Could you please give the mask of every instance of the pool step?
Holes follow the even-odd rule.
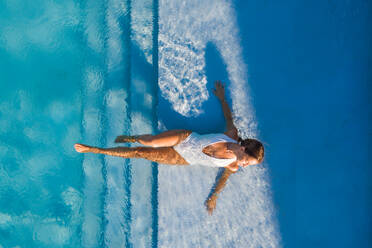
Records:
[[[131,121],[130,118],[131,113],[130,94],[130,29],[130,2],[121,0],[108,0],[105,19],[106,23],[106,77],[104,90],[105,94],[104,100],[105,112],[105,147],[114,147],[119,145],[114,143],[116,136],[130,132]],[[131,169],[129,160],[121,158],[108,156],[104,156],[105,163],[104,170],[105,177],[104,216],[104,224],[102,230],[104,236],[103,241],[105,247],[130,247],[130,243],[129,239],[131,234],[130,221],[131,223],[131,179],[132,181]]]
[[[153,58],[153,0],[144,0],[140,1],[131,1],[131,47],[130,53],[131,61],[131,85],[130,89],[131,99],[131,134],[152,134],[156,133],[156,113],[155,109],[157,89],[156,78],[154,71]],[[130,241],[133,247],[156,247],[156,236],[157,223],[153,216],[156,208],[153,203],[153,197],[157,197],[153,193],[155,185],[154,166],[152,162],[141,159],[130,159],[132,171],[131,194],[131,237]],[[137,143],[130,146],[137,146],[140,144]]]
[[[104,97],[103,91],[104,89],[105,62],[104,39],[105,16],[103,10],[106,6],[101,2],[90,0],[85,2],[83,9],[85,17],[83,25],[87,51],[87,62],[83,68],[82,103],[82,134],[83,142],[95,146],[104,146],[103,134],[104,124],[102,121],[104,112],[102,104]],[[82,247],[99,247],[102,245],[103,199],[105,184],[104,176],[102,172],[104,165],[103,157],[95,154],[84,154],[83,165],[84,178],[83,182],[82,191],[84,197],[82,211],[83,212],[81,242]]]
[[[84,88],[86,103],[83,108],[88,117],[84,119],[84,142],[106,147],[119,146],[113,142],[116,136],[122,134],[155,133],[155,97],[157,92],[156,79],[152,62],[153,46],[153,1],[109,0],[105,5],[92,1],[87,1],[87,14],[86,33],[87,45],[91,47],[92,61],[87,67],[87,79]],[[153,164],[147,161],[94,155],[88,154],[84,160],[85,168],[85,175],[84,192],[85,196],[82,235],[82,247],[154,247],[154,235],[157,223],[154,223],[153,191],[154,185]],[[133,147],[139,144],[125,144]]]

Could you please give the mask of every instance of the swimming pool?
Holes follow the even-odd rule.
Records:
[[[83,142],[101,146],[113,146],[116,135],[133,133],[153,133],[155,126],[154,104],[156,100],[156,71],[153,67],[153,1],[140,1],[131,3],[127,1],[50,1],[45,0],[27,5],[21,1],[2,1],[0,22],[3,27],[0,40],[0,59],[2,68],[1,99],[1,157],[2,161],[0,187],[0,243],[1,247],[105,247],[151,246],[156,233],[156,223],[153,216],[156,211],[154,188],[156,171],[152,164],[144,161],[131,161],[100,156],[77,154],[73,149],[74,142]]]
[[[283,4],[271,1],[188,0],[147,0],[65,1],[37,0],[30,3],[18,0],[0,0],[0,247],[212,247],[369,247],[371,222],[368,154],[370,134],[369,71],[371,32],[369,28],[371,4],[366,1],[309,2],[287,1]],[[156,133],[165,129],[184,128],[204,133],[225,131],[222,111],[212,92],[213,80],[227,81],[227,96],[234,113],[234,120],[242,137],[257,137],[265,143],[266,157],[263,165],[246,168],[231,177],[218,202],[214,215],[209,217],[203,205],[221,170],[196,166],[192,168],[158,165],[142,160],[127,160],[105,156],[77,154],[73,149],[73,143],[79,142],[100,146],[114,146],[113,141],[118,134]]]

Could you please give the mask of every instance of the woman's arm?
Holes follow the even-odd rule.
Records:
[[[220,81],[216,81],[215,84],[215,90],[213,90],[214,93],[220,101],[225,119],[226,120],[227,130],[235,129],[236,131],[236,127],[234,125],[231,111],[229,106],[225,99],[225,93],[224,86]]]
[[[215,188],[212,194],[207,200],[205,203],[207,208],[208,213],[211,215],[216,207],[216,203],[219,193],[222,191],[226,184],[226,182],[232,173],[236,173],[235,172],[230,170],[231,169],[225,169],[222,176],[220,177],[216,187]]]

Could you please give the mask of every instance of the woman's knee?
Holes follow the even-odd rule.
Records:
[[[166,147],[170,147],[174,146],[178,144],[188,137],[192,132],[192,131],[184,129],[177,129],[173,130],[169,130],[156,135],[152,135],[148,134],[144,135],[140,135],[138,139],[138,142],[146,146],[155,147],[153,148]]]
[[[179,144],[180,143],[188,137],[192,132],[193,131],[187,130],[182,130],[182,133],[181,131],[178,137],[178,141],[175,145]]]
[[[154,140],[153,135],[149,134],[144,134],[146,135],[140,135],[138,138],[138,142],[146,146],[153,146],[153,142]]]

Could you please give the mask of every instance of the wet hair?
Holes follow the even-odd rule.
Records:
[[[253,157],[257,159],[260,164],[263,160],[264,156],[264,148],[263,144],[259,141],[255,139],[250,139],[250,138],[242,140],[239,136],[238,141],[240,145],[245,147],[245,150],[244,150],[248,155]]]

